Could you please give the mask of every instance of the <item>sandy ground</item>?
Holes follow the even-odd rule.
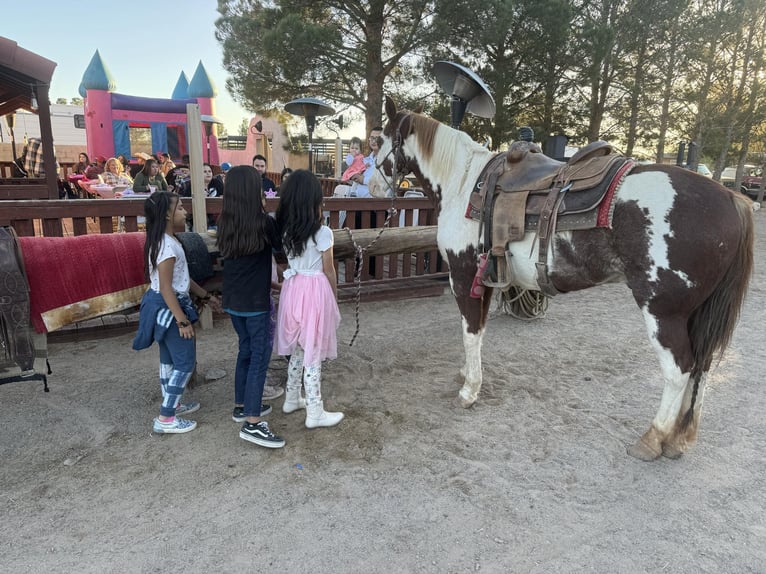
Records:
[[[478,404],[466,411],[454,406],[462,354],[459,316],[451,296],[394,303],[362,303],[360,336],[353,347],[347,346],[354,329],[353,306],[342,305],[339,359],[324,367],[326,404],[347,414],[338,428],[308,431],[300,413],[282,415],[280,398],[268,420],[287,441],[285,449],[270,451],[242,441],[231,417],[235,334],[224,317],[199,335],[199,359],[202,369],[226,368],[226,378],[196,387],[189,394],[204,405],[194,416],[200,427],[187,435],[157,436],[149,431],[159,403],[156,348],[139,354],[130,349],[131,336],[51,347],[50,394],[34,382],[0,386],[2,429],[0,436],[0,570],[4,573],[207,572],[522,572],[527,573],[766,572],[766,397],[760,379],[766,365],[764,330],[766,211],[758,217],[757,271],[732,346],[711,377],[698,444],[681,459],[642,463],[624,452],[648,426],[660,402],[659,371],[636,307],[625,286],[609,286],[553,299],[546,318],[528,324],[495,314],[485,340],[485,381]],[[282,376],[284,364],[275,361],[271,376]]]

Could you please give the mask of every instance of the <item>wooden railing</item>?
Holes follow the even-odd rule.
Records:
[[[12,226],[19,236],[58,236],[139,231],[138,217],[143,215],[144,198],[118,199],[34,200],[0,201],[0,226]],[[343,227],[352,230],[383,227],[392,205],[397,211],[387,224],[391,227],[418,225],[436,225],[435,208],[428,198],[398,198],[393,201],[388,199],[326,198],[323,207],[331,228],[341,229],[340,221],[344,218]],[[447,267],[435,249],[411,253],[399,253],[365,258],[361,278],[363,282],[388,283],[420,277],[446,277]],[[354,259],[338,259],[335,264],[338,269],[339,287],[352,286],[354,279]],[[217,215],[221,210],[223,198],[207,198],[206,213]],[[266,209],[270,212],[276,211],[279,198],[266,200]]]

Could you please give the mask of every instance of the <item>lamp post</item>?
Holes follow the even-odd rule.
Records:
[[[284,108],[290,114],[304,116],[305,118],[308,135],[309,167],[309,171],[313,172],[313,149],[312,145],[313,133],[316,123],[316,116],[335,115],[335,110],[319,99],[307,97],[293,100],[287,103]]]
[[[451,127],[458,130],[466,111],[483,118],[490,118],[494,117],[496,109],[494,100],[488,88],[481,78],[471,70],[459,64],[446,61],[439,61],[434,64],[433,70],[438,82],[444,91],[451,95]]]

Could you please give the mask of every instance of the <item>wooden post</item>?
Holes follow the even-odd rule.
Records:
[[[336,137],[335,144],[335,170],[334,175],[335,179],[340,180],[343,172],[344,164],[344,160],[342,154],[342,141],[340,137]]]
[[[48,189],[48,199],[59,199],[58,182],[58,174],[56,170],[56,163],[54,152],[54,143],[52,131],[49,92],[49,86],[46,84],[36,83],[36,94],[39,110],[38,114],[40,129],[46,185]]]
[[[189,140],[190,172],[191,176],[192,198],[193,231],[200,233],[207,233],[206,197],[202,172],[202,136],[200,108],[198,104],[187,104],[187,129]]]

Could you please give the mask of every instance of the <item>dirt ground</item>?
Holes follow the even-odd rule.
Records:
[[[188,394],[202,403],[196,431],[185,435],[157,436],[149,431],[159,403],[156,348],[138,354],[130,349],[131,336],[51,346],[50,394],[35,382],[0,385],[2,432],[0,436],[0,571],[4,573],[214,572],[235,571],[351,573],[364,572],[677,573],[766,572],[766,396],[760,379],[766,366],[764,346],[766,211],[758,212],[757,271],[732,345],[710,378],[698,444],[678,461],[638,462],[624,452],[648,426],[659,405],[661,386],[657,360],[649,346],[641,317],[625,285],[610,286],[554,298],[544,319],[527,324],[495,313],[484,340],[484,383],[478,403],[467,411],[454,406],[462,355],[459,314],[451,296],[392,303],[362,303],[360,336],[352,348],[347,345],[354,330],[354,306],[342,305],[339,358],[325,367],[323,387],[327,406],[347,413],[338,428],[306,430],[301,413],[281,414],[281,397],[268,419],[287,442],[285,449],[270,451],[238,439],[238,425],[231,420],[236,335],[225,317],[198,337],[201,370],[226,369],[227,377],[196,387]],[[284,376],[284,362],[274,361],[271,376]]]

